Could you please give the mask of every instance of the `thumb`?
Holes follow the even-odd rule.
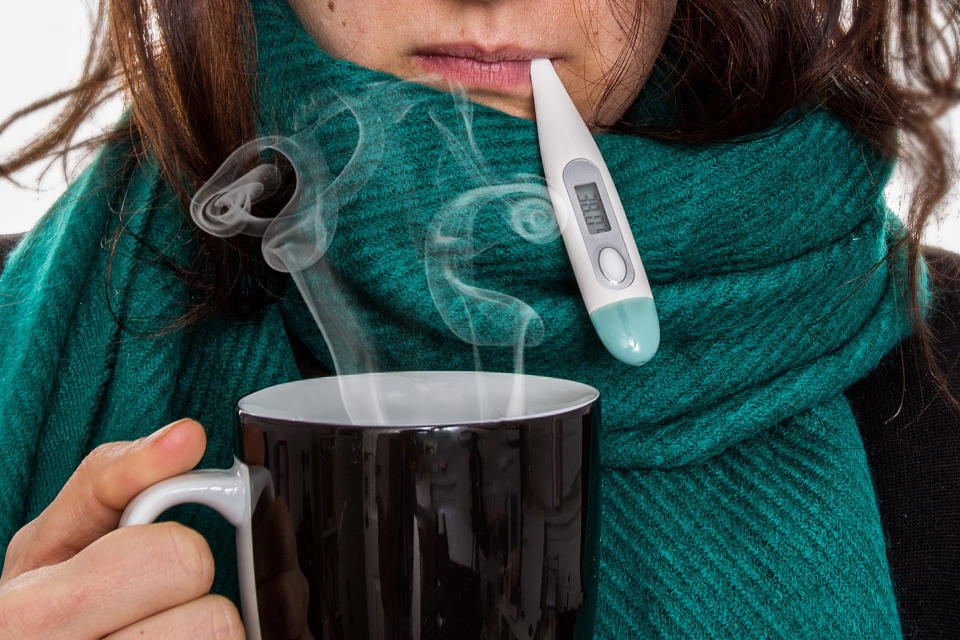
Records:
[[[171,424],[142,439],[130,442],[112,442],[97,447],[83,461],[48,507],[36,518],[19,531],[9,545],[2,578],[6,580],[23,572],[64,561],[118,526],[122,512],[130,500],[152,484],[192,469],[202,457],[206,444],[204,428],[194,420],[184,419]]]

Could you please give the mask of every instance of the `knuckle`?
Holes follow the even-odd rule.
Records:
[[[245,635],[241,617],[233,603],[225,597],[217,595],[212,595],[205,598],[204,615],[202,615],[196,630],[196,637],[218,640],[243,640]]]
[[[74,614],[86,610],[97,604],[93,591],[87,581],[82,581],[78,580],[66,585],[61,592],[60,597],[54,601],[58,615],[62,615],[66,613]]]
[[[32,522],[26,525],[15,533],[8,544],[6,553],[3,562],[3,572],[2,577],[7,578],[12,573],[16,573],[21,557],[25,555],[29,547],[28,542],[35,537],[35,533],[31,531]]]
[[[37,623],[42,619],[43,612],[35,601],[30,599],[18,598],[16,592],[7,588],[0,596],[0,638],[26,637],[35,632]]]
[[[129,450],[129,443],[119,442],[108,442],[98,446],[89,453],[81,462],[76,473],[77,479],[82,484],[88,485],[94,496],[110,496],[116,487],[123,485],[124,479],[116,476],[119,471],[117,463]],[[123,505],[109,505],[113,507],[119,507]]]
[[[164,557],[162,561],[177,582],[184,581],[199,593],[206,593],[212,585],[214,576],[214,562],[212,553],[208,543],[197,531],[175,522],[166,522],[155,525],[163,532],[166,544]]]
[[[0,587],[0,638],[23,638],[48,637],[55,634],[54,630],[68,627],[72,616],[93,604],[89,590],[84,582],[74,580],[53,567],[43,567],[17,577]]]
[[[107,442],[99,445],[89,452],[82,460],[78,468],[85,473],[95,472],[109,466],[111,462],[122,456],[123,452],[127,449],[129,443],[121,442]]]

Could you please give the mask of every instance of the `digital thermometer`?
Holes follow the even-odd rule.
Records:
[[[659,347],[660,327],[651,290],[618,193],[596,143],[565,89],[550,60],[537,58],[530,63],[539,142],[545,178],[561,235],[592,324],[605,347],[617,359],[630,365],[642,365],[651,359]]]

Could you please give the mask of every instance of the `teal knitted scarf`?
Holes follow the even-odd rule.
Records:
[[[893,638],[901,635],[878,512],[863,446],[843,390],[871,370],[908,330],[899,290],[904,266],[883,264],[889,240],[900,229],[881,198],[892,164],[823,109],[792,112],[764,137],[696,148],[610,133],[595,137],[624,202],[656,299],[662,330],[661,350],[646,367],[624,366],[606,353],[591,327],[546,203],[534,124],[453,96],[331,58],[319,50],[283,3],[256,1],[263,134],[286,136],[316,162],[302,168],[312,177],[324,259],[297,275],[296,283],[320,297],[316,312],[331,326],[348,327],[362,351],[331,354],[296,286],[251,322],[217,320],[163,337],[147,337],[116,324],[111,308],[130,326],[154,326],[180,313],[188,294],[176,277],[155,265],[155,248],[186,264],[193,250],[188,230],[155,164],[129,165],[129,147],[110,147],[14,254],[0,280],[0,430],[0,462],[5,470],[0,497],[0,540],[4,547],[15,530],[47,504],[85,453],[102,441],[134,438],[185,414],[200,419],[211,434],[205,465],[226,466],[232,450],[232,412],[236,399],[254,389],[299,377],[289,345],[291,335],[309,346],[317,360],[340,368],[515,370],[579,380],[600,389],[603,407],[596,531],[599,541],[595,627],[597,637]],[[185,509],[180,518],[213,536],[220,569],[230,563],[229,531],[202,511]],[[127,227],[105,292],[103,284],[108,261],[100,238],[121,223]],[[229,591],[230,574],[220,572],[216,589]]]

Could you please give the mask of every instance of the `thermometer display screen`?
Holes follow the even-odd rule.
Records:
[[[580,208],[588,230],[590,234],[596,234],[611,231],[610,223],[602,203],[597,183],[592,182],[586,184],[578,185],[574,187],[579,203]]]

